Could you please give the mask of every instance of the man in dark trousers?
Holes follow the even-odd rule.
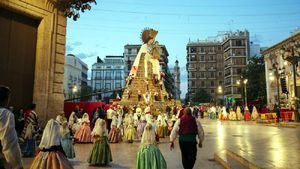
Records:
[[[198,147],[200,148],[202,147],[202,143],[204,139],[204,131],[201,124],[199,120],[196,120],[192,115],[191,109],[188,107],[184,109],[184,115],[177,120],[170,135],[170,149],[172,150],[174,147],[174,142],[178,134],[179,136],[179,145],[181,150],[182,162],[184,169],[192,169],[195,163],[197,154],[197,141],[196,137],[198,134]]]

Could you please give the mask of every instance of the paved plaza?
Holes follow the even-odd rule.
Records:
[[[253,161],[257,165],[265,168],[296,169],[300,169],[300,160],[299,156],[300,148],[300,126],[293,128],[289,128],[268,126],[254,122],[234,121],[228,121],[222,122],[214,120],[210,120],[204,119],[202,122],[205,132],[205,138],[203,148],[198,149],[197,159],[194,169],[219,169],[223,167],[213,160],[214,153],[227,149],[237,152],[243,153],[244,156]],[[137,140],[132,144],[126,143],[110,144],[113,156],[113,162],[107,167],[100,167],[103,168],[135,168],[136,156],[140,142]],[[169,146],[168,139],[161,139],[159,147],[163,154],[170,169],[178,169],[182,168],[181,161],[181,156],[178,144],[177,142],[173,151],[169,151]],[[89,168],[98,168],[96,167],[90,167],[86,161],[92,144],[75,144],[76,154],[76,159],[72,160],[71,161],[75,169]],[[29,168],[33,158],[24,158],[25,168]]]

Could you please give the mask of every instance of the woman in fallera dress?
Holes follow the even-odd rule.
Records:
[[[69,127],[71,130],[73,134],[79,129],[80,125],[78,125],[77,121],[78,123],[78,118],[75,114],[75,112],[72,112],[70,116],[69,115],[69,119],[68,123]]]
[[[145,128],[144,131],[141,142],[141,145],[137,154],[137,160],[136,164],[137,164],[136,168],[139,169],[166,169],[167,167],[166,161],[165,160],[161,152],[157,146],[156,145],[155,133],[154,128],[151,124],[148,123]]]
[[[40,151],[39,152],[35,158],[30,168],[31,169],[73,169],[72,165],[71,165],[66,156],[62,147],[61,148],[61,143],[60,126],[57,121],[56,121],[52,119],[50,120],[49,120],[44,130],[42,138],[39,147]]]
[[[106,122],[102,119],[97,119],[95,126],[92,133],[93,135],[93,140],[94,142],[93,147],[87,160],[90,165],[100,166],[104,166],[108,164],[108,163],[112,161],[112,156],[109,144],[108,143],[108,139],[107,135],[108,135],[106,127]]]
[[[73,140],[72,142],[73,137],[71,136],[70,129],[68,127],[68,123],[69,122],[66,121],[62,122],[62,124],[60,128],[60,133],[62,138],[61,143],[61,145],[67,157],[68,158],[70,159],[75,158],[75,151],[73,145]]]
[[[119,143],[117,142],[121,141],[121,131],[119,127],[119,122],[118,122],[119,120],[117,116],[118,115],[114,115],[112,118],[111,129],[109,133],[109,137],[108,135],[110,143]]]
[[[80,129],[79,129],[76,131],[75,136],[74,136],[77,141],[77,142],[82,143],[90,143],[91,141],[91,129],[89,125],[89,115],[86,113],[84,113],[84,114],[81,121],[81,125]]]

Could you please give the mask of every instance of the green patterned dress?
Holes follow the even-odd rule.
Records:
[[[142,145],[139,150],[137,156],[137,164],[136,168],[139,169],[166,169],[167,167],[166,161],[165,160],[162,154],[157,146],[153,144],[149,144],[151,145]]]
[[[93,147],[87,160],[90,165],[100,166],[104,166],[108,164],[108,163],[112,161],[112,157],[110,148],[108,143],[108,139],[107,136],[95,136],[94,141]]]

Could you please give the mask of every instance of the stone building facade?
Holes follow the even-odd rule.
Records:
[[[109,55],[104,58],[104,60],[100,59],[98,56],[97,61],[97,62],[92,65],[92,72],[91,83],[92,89],[94,92],[105,91],[109,91],[118,89],[122,89],[125,85],[125,76],[124,72],[125,68],[124,61],[124,57],[122,56],[113,56]],[[108,92],[103,94],[101,100],[105,97],[109,97],[114,93],[112,92]]]
[[[296,70],[295,74],[296,86],[294,83],[294,76],[293,65],[283,58],[284,54],[283,53],[284,49],[288,46],[291,52],[293,47],[294,57],[300,56],[300,32],[299,32],[276,44],[266,49],[262,52],[265,62],[265,68],[267,95],[267,104],[271,107],[275,105],[280,103],[281,107],[288,107],[286,108],[293,107],[296,100],[295,98],[300,98],[300,75],[299,77],[300,72],[299,61]],[[282,90],[285,85],[287,92],[285,92]],[[295,93],[294,86],[297,88],[297,93]],[[283,78],[286,84],[283,86]],[[290,54],[293,52],[289,53]]]
[[[53,118],[63,110],[64,99],[63,90],[65,51],[66,35],[66,18],[63,12],[58,9],[56,0],[2,0],[0,3],[0,9],[1,13],[0,18],[0,32],[4,33],[8,30],[13,30],[5,40],[0,42],[1,46],[5,46],[3,52],[7,48],[15,52],[21,51],[22,54],[14,53],[16,54],[8,55],[8,59],[13,58],[22,60],[23,55],[27,53],[32,57],[32,63],[26,63],[27,60],[23,58],[24,62],[21,63],[16,60],[13,62],[7,62],[2,60],[4,63],[16,68],[24,64],[31,68],[29,69],[20,70],[14,74],[1,69],[1,77],[5,80],[1,80],[0,83],[11,87],[13,94],[11,104],[17,108],[27,108],[32,101],[38,105],[36,111],[43,122],[46,122],[49,118]],[[33,40],[32,40],[33,48],[29,50],[25,45],[28,45],[27,40],[32,39],[31,36],[20,30],[29,28],[33,30],[32,37],[34,36]],[[28,80],[28,85],[24,88],[20,85],[13,85],[21,81],[17,79],[27,75],[28,74],[33,74],[29,77],[22,80]],[[31,20],[37,24],[34,25],[30,24],[24,24],[24,20]],[[8,43],[12,41],[17,40],[18,42],[14,44]],[[14,81],[9,81],[10,78],[15,79]],[[19,50],[24,48],[24,52]],[[29,37],[23,38],[23,35]],[[8,73],[10,77],[7,76]]]
[[[214,102],[219,100],[217,99],[223,99],[230,98],[241,99],[242,88],[237,85],[237,81],[241,79],[241,75],[247,64],[247,60],[249,56],[249,33],[246,29],[245,31],[227,32],[225,34],[221,35],[221,39],[208,40],[193,42],[189,42],[187,45],[187,63],[186,67],[188,72],[188,91],[187,96],[190,101],[198,89],[201,88],[205,89],[212,97]]]
[[[215,101],[221,96],[217,91],[218,85],[223,87],[224,75],[224,67],[223,50],[222,46],[220,42],[206,41],[198,42],[192,42],[188,43],[187,48],[187,66],[186,66],[188,73],[188,98],[192,99],[198,88],[202,88],[206,90],[206,92],[210,94]]]
[[[68,54],[65,59],[65,63],[64,80],[64,95],[65,99],[70,99],[75,98],[80,96],[81,90],[83,87],[87,86],[87,75],[88,67],[86,63],[85,63],[80,59],[74,55],[72,54]]]

